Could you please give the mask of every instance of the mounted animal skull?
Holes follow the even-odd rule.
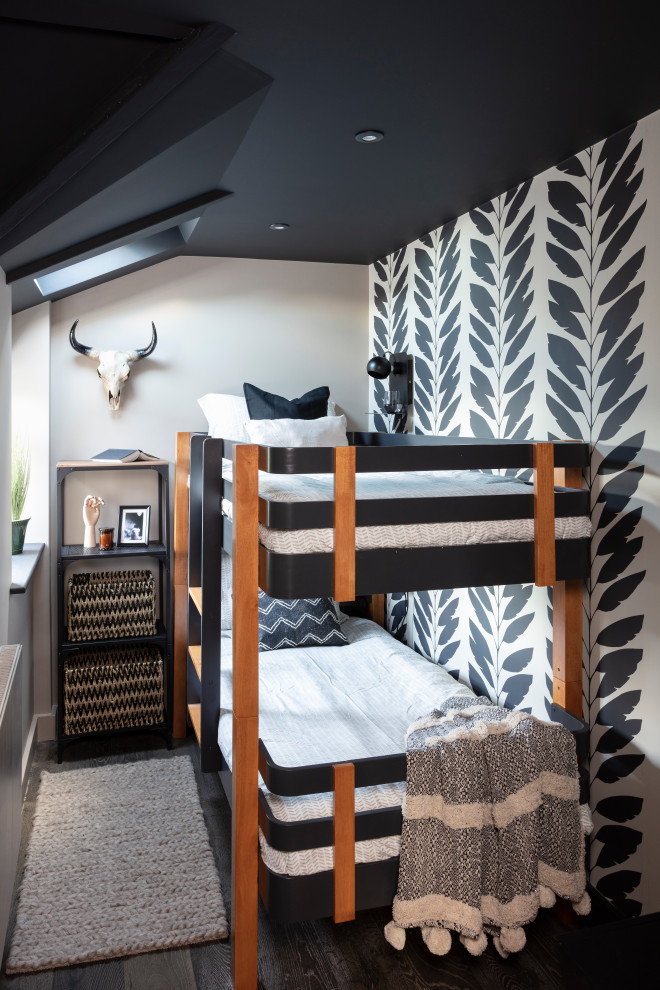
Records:
[[[99,362],[97,372],[107,393],[109,405],[112,410],[117,410],[120,404],[121,388],[130,375],[130,364],[151,354],[155,348],[157,341],[157,334],[155,326],[152,321],[152,336],[151,343],[146,347],[132,351],[100,350],[80,344],[76,339],[75,332],[79,321],[75,320],[69,335],[70,343],[74,350]]]

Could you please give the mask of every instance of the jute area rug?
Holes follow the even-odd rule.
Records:
[[[193,944],[227,937],[226,911],[199,800],[193,767],[187,756],[50,773],[42,772],[35,814],[19,896],[15,927],[6,967],[8,973],[30,972]]]

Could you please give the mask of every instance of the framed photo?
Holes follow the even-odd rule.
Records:
[[[149,530],[150,506],[120,506],[119,510],[118,533],[117,545],[126,547],[131,546],[147,546],[149,541]]]

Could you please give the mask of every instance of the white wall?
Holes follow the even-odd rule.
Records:
[[[24,514],[29,520],[26,537],[27,543],[45,543],[43,555],[32,581],[31,598],[34,614],[29,645],[25,642],[22,660],[25,666],[29,658],[33,665],[30,675],[32,687],[29,698],[24,700],[39,719],[38,736],[39,740],[53,738],[54,722],[52,715],[52,662],[50,624],[51,602],[50,537],[50,492],[55,490],[50,448],[50,326],[51,304],[46,302],[12,317],[12,336],[11,397],[13,432],[22,435],[29,445],[31,457],[31,474]]]
[[[26,537],[28,542],[49,543],[49,503],[50,481],[49,476],[50,460],[49,437],[50,403],[50,303],[45,303],[14,316],[12,326],[11,400],[13,432],[25,438],[31,451],[31,474],[24,515],[30,519]]]
[[[354,429],[368,429],[368,377],[365,372],[369,343],[368,300],[368,268],[359,266],[235,259],[179,258],[52,303],[50,365],[51,466],[64,459],[85,459],[109,447],[137,447],[173,462],[176,431],[206,431],[206,422],[196,400],[207,392],[241,393],[244,380],[292,399],[324,383]],[[148,345],[153,319],[158,331],[158,347],[150,357],[134,365],[117,412],[110,410],[93,361],[72,351],[67,337],[73,321],[79,317],[78,340],[93,347],[127,349]],[[142,504],[138,492],[116,489],[117,472],[100,475],[70,475],[73,506],[65,519],[68,540],[81,524],[82,484],[92,484],[106,501],[100,523],[116,527],[117,504]],[[55,543],[55,477],[51,481],[51,532]],[[36,326],[37,309],[21,315]]]
[[[10,498],[11,424],[10,402],[11,384],[11,292],[6,283],[4,272],[0,268],[0,645],[6,644],[8,633],[8,612],[9,588],[11,581],[11,503]]]
[[[195,400],[207,392],[241,393],[245,380],[291,398],[319,385],[329,384],[334,401],[347,413],[354,427],[366,429],[368,392],[365,368],[368,345],[368,269],[356,266],[235,259],[178,258],[53,303],[51,353],[52,393],[52,459],[86,458],[108,447],[136,447],[173,461],[176,430],[205,430],[205,420]],[[152,319],[158,330],[158,345],[152,356],[134,365],[117,413],[110,411],[92,361],[72,352],[67,335],[75,318],[81,319],[77,331],[80,342],[102,348],[133,348],[149,344]]]

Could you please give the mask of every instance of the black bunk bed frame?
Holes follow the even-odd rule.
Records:
[[[260,738],[257,753],[248,741],[245,769],[240,766],[240,728],[258,738],[258,688],[253,683],[243,722],[237,712],[241,679],[258,682],[255,581],[270,597],[289,598],[370,596],[384,593],[523,583],[554,584],[556,600],[572,597],[573,605],[590,568],[589,539],[554,540],[554,516],[589,515],[589,492],[576,489],[591,452],[588,444],[572,442],[533,444],[528,442],[431,437],[407,434],[348,433],[356,472],[415,471],[466,469],[532,469],[534,480],[528,494],[364,500],[348,501],[353,526],[534,517],[536,541],[503,544],[354,551],[354,529],[347,528],[354,558],[354,580],[344,584],[335,564],[341,534],[333,502],[278,502],[259,497],[250,517],[248,503],[258,498],[258,470],[281,474],[335,473],[338,505],[341,448],[272,448],[238,444],[197,434],[190,435],[189,484],[187,703],[199,742],[202,771],[218,771],[233,811],[232,847],[251,848],[245,829],[256,838],[256,803],[258,790],[258,822],[270,846],[287,852],[334,845],[338,857],[336,817],[284,823],[273,816],[249,769],[256,764],[269,791],[285,796],[334,791],[338,798],[336,764],[284,767],[275,764]],[[288,922],[330,915],[345,921],[337,912],[338,870],[297,877],[274,874],[258,859],[258,888],[265,906],[278,921]],[[234,979],[236,987],[256,987],[256,877],[246,882],[257,861],[232,848],[232,917]],[[234,775],[229,769],[216,741],[220,708],[220,632],[221,628],[220,553],[223,548],[233,555],[234,603]],[[258,545],[257,521],[278,529],[335,527],[335,553],[276,554]],[[396,892],[398,857],[383,861],[354,865],[352,899],[357,910],[391,903]],[[406,754],[354,760],[354,788],[405,780]],[[353,842],[393,835],[401,829],[400,807],[354,813]],[[562,620],[554,632],[565,638],[559,653],[573,655],[573,674],[553,664],[555,675],[573,678],[573,700],[581,690],[575,671],[577,629],[575,617],[568,627]],[[586,728],[574,699],[573,713],[554,703],[552,717],[574,731],[580,756],[588,745]],[[251,612],[241,612],[239,587],[247,587],[254,598]],[[222,479],[222,458],[233,458],[233,483]],[[233,522],[221,513],[222,498],[233,500]],[[574,487],[554,489],[558,468]],[[555,700],[566,701],[566,690],[555,690]],[[251,656],[247,667],[241,668],[240,654]],[[546,550],[539,553],[544,527]],[[552,558],[543,573],[543,556]],[[348,587],[352,594],[337,595]]]

